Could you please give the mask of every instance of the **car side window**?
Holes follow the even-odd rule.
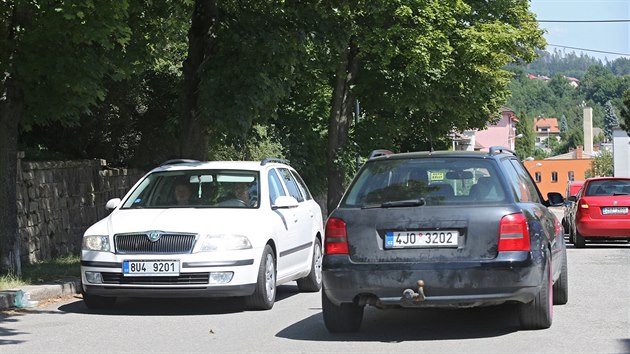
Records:
[[[277,197],[286,195],[279,177],[273,169],[268,172],[270,202],[272,206],[274,204]]]
[[[305,183],[299,174],[295,171],[291,171],[294,176],[298,186],[300,189],[306,200],[311,200],[312,196]]]
[[[291,174],[290,170],[286,168],[279,168],[278,171],[284,182],[287,188],[289,195],[295,198],[299,202],[304,201],[304,197],[301,193],[296,181],[295,177]]]
[[[517,201],[522,202],[526,202],[541,203],[538,192],[528,173],[517,160],[511,159],[504,159],[502,162],[507,171],[510,176],[510,182],[515,193]]]

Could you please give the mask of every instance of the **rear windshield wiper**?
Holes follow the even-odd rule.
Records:
[[[418,199],[404,200],[396,201],[392,201],[386,202],[379,204],[369,204],[362,206],[362,209],[379,208],[403,207],[409,207],[422,206],[426,204],[424,197]]]

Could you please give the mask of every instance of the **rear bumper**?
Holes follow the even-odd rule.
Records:
[[[579,233],[584,237],[617,238],[630,238],[630,217],[626,220],[612,219],[595,219],[588,217],[584,217],[577,220],[576,227]]]
[[[336,304],[351,302],[374,305],[378,307],[394,306],[409,307],[468,307],[499,304],[512,301],[525,303],[531,301],[539,293],[545,270],[543,259],[533,259],[530,252],[504,252],[494,260],[473,262],[415,263],[359,264],[351,262],[348,256],[341,255],[325,256],[323,262],[323,286],[329,299]],[[407,288],[418,292],[417,280],[424,281],[423,291],[425,296],[424,301],[410,301],[402,295]]]

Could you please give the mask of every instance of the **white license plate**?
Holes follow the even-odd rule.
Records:
[[[123,262],[123,275],[126,276],[178,276],[180,272],[180,264],[179,260],[141,261],[131,261],[127,260]]]
[[[628,214],[628,207],[605,207],[603,208],[602,209],[602,214],[605,215],[621,215]]]
[[[439,231],[387,231],[385,238],[385,249],[402,248],[421,248],[444,247],[457,247],[459,235],[458,231],[450,230]]]

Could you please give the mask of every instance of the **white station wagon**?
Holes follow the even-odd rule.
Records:
[[[107,308],[113,305],[117,297],[222,297],[243,296],[248,309],[269,309],[274,305],[277,285],[296,280],[300,291],[315,292],[321,289],[321,274],[323,226],[321,210],[298,173],[283,160],[268,158],[261,161],[223,161],[201,162],[193,160],[170,160],[146,174],[122,199],[116,198],[108,201],[106,208],[112,210],[111,214],[90,227],[83,236],[81,266],[83,300],[88,308]]]

